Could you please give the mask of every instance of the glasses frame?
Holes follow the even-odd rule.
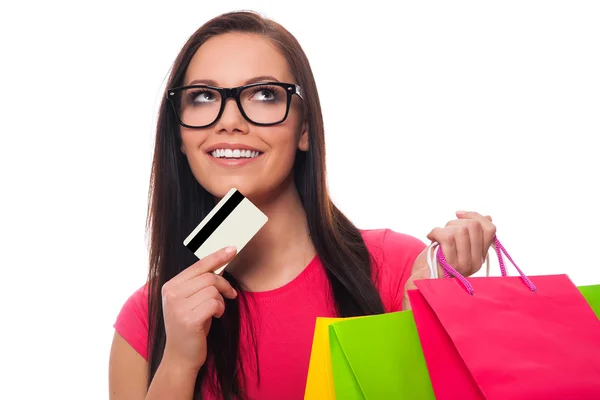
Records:
[[[268,82],[259,82],[231,88],[224,88],[207,85],[191,85],[171,88],[167,90],[166,97],[171,105],[179,124],[187,128],[198,129],[210,127],[214,124],[221,118],[228,100],[230,98],[234,99],[242,116],[249,122],[258,126],[271,126],[279,124],[286,120],[288,116],[293,95],[297,95],[302,101],[304,99],[301,87],[297,84],[280,82],[266,81]],[[252,120],[245,112],[241,103],[240,96],[241,92],[246,89],[259,86],[277,86],[285,89],[287,96],[287,101],[285,114],[281,120],[271,123],[259,123]],[[221,97],[221,102],[220,109],[214,121],[206,125],[200,126],[194,126],[185,124],[181,119],[178,111],[175,98],[178,94],[187,89],[193,89],[195,88],[200,89],[204,88],[218,92]]]

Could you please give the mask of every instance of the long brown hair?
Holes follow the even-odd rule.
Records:
[[[287,60],[291,73],[303,89],[305,113],[309,128],[309,151],[297,153],[293,171],[295,183],[307,215],[310,237],[327,274],[335,301],[337,313],[341,317],[383,313],[383,304],[372,279],[371,257],[359,231],[332,202],[329,196],[326,181],[324,129],[320,104],[316,86],[309,62],[299,43],[288,31],[278,24],[252,12],[234,12],[219,16],[207,22],[190,37],[175,60],[166,88],[183,85],[184,76],[191,59],[201,45],[214,36],[234,32],[258,34],[272,41]],[[149,385],[161,361],[166,341],[161,298],[161,286],[197,260],[182,244],[183,240],[215,205],[214,198],[194,178],[187,160],[180,150],[181,142],[178,124],[165,99],[161,105],[158,118],[153,162],[152,166],[147,227],[150,234],[149,271],[149,338],[148,342],[149,366]],[[223,399],[243,398],[242,382],[239,375],[240,304],[238,300],[226,301],[226,311],[223,317],[214,321],[209,332],[207,361],[200,371],[196,383],[196,398],[200,398],[200,386],[212,384]],[[207,368],[209,364],[213,366],[217,380],[211,383]],[[238,289],[238,284],[229,274],[223,275]]]

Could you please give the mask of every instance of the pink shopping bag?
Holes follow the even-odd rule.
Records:
[[[502,273],[502,277],[479,277],[465,278],[447,263],[439,247],[437,257],[448,278],[452,276],[457,279],[434,279],[415,281],[417,289],[408,293],[435,395],[437,400],[481,400],[600,400],[600,322],[579,290],[566,275],[555,275],[527,277],[517,266],[499,241],[494,239]],[[502,254],[503,252],[519,272],[520,276],[507,276]]]

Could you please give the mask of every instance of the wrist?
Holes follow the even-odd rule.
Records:
[[[193,368],[175,357],[169,353],[165,352],[149,387],[146,399],[151,400],[164,399],[168,398],[189,399],[193,397],[194,391],[199,369]]]
[[[195,380],[199,372],[202,365],[197,365],[191,364],[187,361],[165,351],[159,367],[160,368],[169,374],[175,375],[179,377],[186,378],[192,378]]]
[[[427,279],[432,278],[431,270],[430,269],[427,258],[427,254],[428,248],[423,250],[415,260],[411,269],[411,276],[412,280]]]

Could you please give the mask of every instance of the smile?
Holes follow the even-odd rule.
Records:
[[[252,159],[257,157],[263,153],[258,151],[238,149],[216,149],[210,152],[212,157],[220,159],[244,159],[242,158]]]

